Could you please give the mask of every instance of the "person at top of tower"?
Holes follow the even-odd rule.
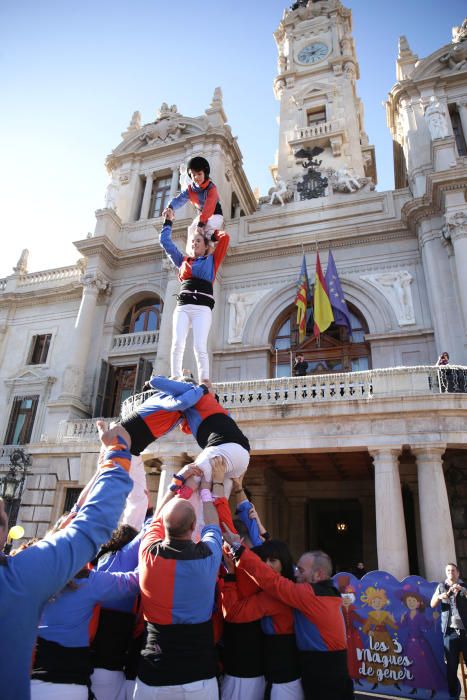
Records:
[[[163,210],[162,215],[167,218],[169,208],[173,211],[181,207],[189,201],[194,205],[198,214],[188,229],[188,237],[186,251],[189,256],[192,251],[191,244],[196,233],[208,238],[217,230],[222,230],[224,223],[223,215],[217,188],[210,178],[210,166],[207,160],[199,155],[190,159],[187,166],[187,174],[191,179],[192,183],[177,196],[171,199],[167,207]]]
[[[184,255],[173,242],[171,236],[173,216],[172,208],[168,208],[158,240],[169,258],[179,271],[179,279],[182,283],[173,317],[173,328],[171,354],[171,376],[178,378],[183,377],[183,357],[190,324],[193,330],[193,342],[199,382],[203,383],[210,379],[209,358],[207,348],[207,342],[212,320],[212,310],[214,306],[213,285],[218,269],[226,254],[229,243],[229,235],[224,231],[216,231],[208,238],[204,234],[196,233],[192,240],[190,256]],[[216,242],[216,247],[212,253],[211,242]]]

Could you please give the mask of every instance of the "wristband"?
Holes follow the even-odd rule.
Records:
[[[232,492],[235,495],[237,495],[243,492],[243,489],[239,489]]]
[[[199,221],[197,224],[197,227],[201,227],[201,228],[205,227],[206,223],[204,222]]]
[[[185,483],[186,479],[182,476],[175,474],[174,476],[173,474],[172,482],[169,488],[169,490],[173,492],[174,493],[178,492]]]
[[[213,502],[214,499],[213,499],[211,491],[208,489],[201,489],[200,493],[201,501],[204,503]]]
[[[224,483],[222,482],[213,482],[213,486],[215,485],[219,485],[224,486]]]
[[[209,393],[209,388],[204,384],[202,383],[198,386],[203,389],[203,394],[206,395]]]

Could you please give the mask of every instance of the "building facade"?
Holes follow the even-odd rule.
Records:
[[[82,257],[76,266],[28,274],[26,251],[10,276],[0,282],[2,448],[0,468],[5,473],[14,445],[24,445],[33,458],[18,514],[27,536],[42,535],[68,505],[95,468],[98,443],[93,418],[117,416],[152,373],[169,374],[172,318],[179,281],[156,241],[163,208],[181,186],[180,165],[196,154],[207,158],[220,195],[231,245],[215,285],[216,302],[210,339],[211,374],[223,401],[250,439],[252,456],[247,478],[256,505],[272,533],[289,541],[295,554],[316,546],[330,551],[339,570],[349,569],[362,559],[368,568],[383,568],[402,578],[410,572],[438,580],[446,560],[467,564],[467,522],[466,397],[463,366],[467,366],[467,148],[467,31],[464,25],[454,28],[451,42],[420,61],[401,36],[397,61],[397,81],[387,97],[387,117],[394,144],[395,190],[378,193],[376,157],[365,131],[363,107],[357,93],[359,70],[353,37],[351,12],[337,0],[304,1],[286,10],[276,32],[278,70],[273,89],[280,104],[279,144],[268,195],[254,195],[243,170],[241,150],[226,119],[220,87],[203,115],[189,118],[163,102],[154,121],[143,124],[138,111],[105,163],[111,175],[104,208],[97,211],[95,233],[74,244]],[[317,342],[309,309],[306,339],[299,343],[294,302],[303,253],[312,271],[318,247],[324,267],[331,247],[351,318],[352,333],[333,323]],[[198,452],[195,442],[175,432],[147,448],[144,458],[152,491],[163,492],[172,473]],[[173,238],[182,248],[193,213],[189,204],[177,212]],[[309,365],[307,377],[290,377],[295,352],[302,351]],[[447,374],[433,367],[439,352],[447,350],[458,368]],[[189,338],[184,365],[194,369]]]

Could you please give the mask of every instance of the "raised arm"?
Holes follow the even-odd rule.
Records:
[[[162,229],[159,236],[159,242],[168,257],[178,269],[182,264],[184,257],[182,253],[173,242],[171,237],[172,229],[172,221],[167,218],[164,221]]]
[[[224,231],[217,231],[212,234],[211,239],[217,243],[216,247],[213,254],[214,262],[214,270],[215,276],[227,252],[229,246],[230,238],[228,233]]]
[[[261,619],[263,617],[277,614],[283,611],[283,603],[266,593],[261,591],[245,598],[241,598],[235,581],[226,578],[220,596],[223,615],[227,621],[237,623],[243,623],[250,622]]]
[[[29,596],[34,596],[39,606],[58,590],[62,588],[70,578],[95,556],[100,545],[108,540],[120,517],[126,498],[132,487],[132,481],[124,467],[125,462],[128,469],[131,456],[127,446],[117,442],[106,445],[105,459],[101,471],[78,514],[68,527],[40,541],[36,545],[25,550],[9,561],[13,574],[11,581],[17,592],[22,590]],[[33,588],[30,581],[34,581]]]
[[[274,597],[290,606],[308,614],[313,611],[313,602],[319,600],[310,584],[306,583],[295,583],[276,573],[255,554],[249,550],[244,549],[240,552],[240,556],[237,565],[237,570],[243,571],[251,577],[260,588],[269,593]]]

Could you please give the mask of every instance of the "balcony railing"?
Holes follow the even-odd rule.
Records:
[[[146,332],[131,333],[114,336],[110,353],[111,355],[126,354],[140,352],[156,351],[159,337],[159,331],[144,331]]]
[[[370,370],[362,372],[340,373],[332,374],[232,382],[215,384],[215,388],[221,403],[227,409],[252,406],[311,403],[329,401],[353,401],[359,399],[372,399],[378,397],[420,395],[444,392],[467,392],[467,367],[449,366],[450,368],[426,366],[416,366]],[[145,392],[128,398],[122,405],[122,416],[127,416],[153,393]]]
[[[451,365],[447,367],[420,366],[377,369],[362,372],[342,373],[220,383],[214,385],[221,403],[227,409],[285,405],[316,404],[344,404],[355,401],[373,402],[383,398],[393,398],[425,396],[448,393],[467,393],[467,367]],[[57,440],[61,443],[72,442],[97,442],[96,419],[78,419],[62,422]],[[128,415],[153,394],[152,390],[132,396],[122,404],[122,417]]]
[[[57,439],[57,443],[76,442],[87,442],[98,443],[98,433],[96,425],[97,418],[93,418],[91,419],[75,419],[61,422],[59,428]],[[107,422],[117,419],[113,418],[103,418]]]

